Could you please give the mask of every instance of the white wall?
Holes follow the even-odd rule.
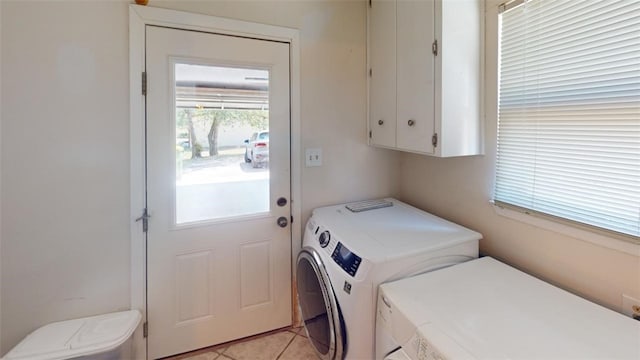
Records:
[[[485,237],[481,242],[481,251],[502,259],[565,288],[618,311],[621,310],[623,293],[640,298],[640,257],[617,251],[497,215],[490,204],[494,182],[497,117],[496,107],[497,71],[497,1],[489,1],[487,5],[487,28],[486,97],[485,156],[442,159],[406,154],[402,157],[400,184],[401,199],[434,213],[470,227],[482,233]],[[636,246],[636,253],[640,255],[640,246]],[[617,240],[607,239],[611,243]]]
[[[2,321],[2,207],[0,203],[0,339],[2,339],[2,329],[1,325]],[[0,149],[2,149],[2,113],[1,108],[2,90],[2,86],[0,85],[0,145]],[[2,39],[2,6],[0,6],[0,44]],[[2,189],[2,178],[1,173],[2,165],[2,161],[1,150],[0,152],[0,189]],[[2,48],[0,45],[0,69],[2,69]],[[2,83],[2,71],[0,71],[0,84]],[[2,199],[0,190],[0,200]],[[1,348],[0,350],[0,354],[2,354]]]
[[[48,322],[129,308],[130,299],[129,230],[128,1],[56,2],[31,2],[2,0],[0,4],[1,22],[2,129],[1,148],[2,241],[1,248],[2,313],[0,354],[4,354],[30,331]],[[301,59],[301,83],[302,147],[323,147],[323,167],[302,169],[302,207],[305,220],[313,207],[332,203],[395,194],[397,190],[398,153],[366,147],[365,1],[167,1],[151,0],[151,5],[300,29]],[[25,138],[31,139],[28,146],[22,144]]]
[[[257,131],[264,130],[261,128],[254,128],[248,125],[239,125],[233,126],[221,125],[219,129],[218,144],[218,148],[231,147],[245,148],[244,140],[248,139]],[[194,128],[197,140],[197,142],[205,148],[209,148],[208,139],[208,134],[211,126],[203,126],[206,124],[194,124]],[[182,140],[187,138],[181,138]]]
[[[2,328],[2,354],[28,332],[47,322],[128,308],[129,304],[128,146],[127,29],[127,5],[110,3],[64,3],[10,2],[2,1],[2,165]]]

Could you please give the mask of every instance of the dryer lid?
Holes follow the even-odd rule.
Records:
[[[461,347],[477,358],[506,359],[536,359],[597,358],[640,359],[640,323],[624,316],[553,286],[491,258],[485,257],[440,270],[381,285],[380,293],[400,316],[393,318],[410,322],[446,357],[452,355],[448,352]],[[434,341],[434,334],[436,330],[456,346]],[[406,328],[397,323],[393,328]]]

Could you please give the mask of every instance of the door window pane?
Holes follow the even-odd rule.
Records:
[[[176,223],[180,224],[268,212],[269,208],[269,113],[268,97],[269,74],[267,70],[178,63],[174,66],[175,82],[175,116],[176,192],[175,203]]]

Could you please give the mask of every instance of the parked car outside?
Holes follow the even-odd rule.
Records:
[[[183,141],[179,141],[179,143],[177,145],[181,147],[184,151],[190,150],[191,148],[191,146],[189,140],[181,140]]]
[[[254,133],[251,138],[244,141],[246,146],[244,159],[246,163],[251,163],[252,167],[256,168],[265,164],[269,161],[269,130],[265,130]]]

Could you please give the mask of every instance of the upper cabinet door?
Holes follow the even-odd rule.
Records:
[[[398,149],[431,154],[435,151],[431,141],[434,130],[434,56],[432,46],[435,38],[434,11],[434,1],[406,0],[398,0],[397,5],[397,144]]]
[[[453,1],[436,1],[436,36],[442,46],[436,60],[436,94],[436,118],[442,120],[436,123],[436,131],[442,140],[438,149],[438,157],[473,155],[482,153],[481,129],[482,119],[482,105],[483,53],[484,25],[483,21],[484,9],[484,2],[476,0],[457,0]]]
[[[396,5],[395,1],[381,0],[372,0],[369,15],[369,114],[370,143],[374,145],[388,147],[395,147],[396,143]]]

